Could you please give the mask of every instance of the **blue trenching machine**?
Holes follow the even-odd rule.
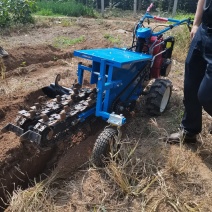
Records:
[[[164,33],[179,25],[186,24],[190,29],[191,19],[178,20],[169,18],[164,18],[156,16],[152,16],[149,12],[153,5],[151,4],[147,11],[135,26],[133,33],[133,39],[131,47],[127,48],[107,48],[79,50],[74,51],[74,56],[84,59],[90,63],[89,65],[79,62],[77,72],[78,81],[70,88],[59,86],[60,74],[56,78],[55,83],[43,88],[43,92],[50,100],[45,97],[40,97],[37,103],[28,110],[21,110],[14,124],[10,123],[1,130],[2,132],[13,131],[19,136],[21,141],[28,140],[41,146],[45,146],[69,131],[91,117],[99,117],[108,122],[111,127],[106,128],[99,136],[94,146],[92,157],[95,164],[100,166],[102,155],[108,155],[110,141],[114,141],[114,136],[117,135],[117,128],[126,123],[126,118],[124,114],[135,109],[141,96],[145,96],[147,113],[154,115],[161,115],[165,110],[169,101],[172,91],[172,82],[166,78],[170,72],[172,52],[175,40],[173,36],[164,38]],[[166,22],[168,23],[163,28],[156,32],[150,27],[145,27],[143,23],[147,20],[148,24],[150,19]],[[85,70],[90,73],[90,88],[83,87],[83,79]]]

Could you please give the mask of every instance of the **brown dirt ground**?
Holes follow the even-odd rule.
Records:
[[[76,49],[82,49],[115,46],[103,37],[109,33],[120,40],[114,45],[126,47],[131,45],[131,31],[135,22],[122,22],[119,20],[108,21],[104,20],[96,20],[79,18],[66,21],[62,20],[48,19],[43,24],[24,31],[20,30],[15,31],[1,37],[1,44],[8,52],[10,56],[2,60],[1,64],[4,64],[6,79],[0,79],[0,129],[8,123],[14,121],[18,110],[31,106],[35,103],[37,98],[42,94],[41,88],[54,82],[55,77],[59,72],[62,76],[61,84],[67,86],[72,84],[76,78],[76,71],[77,63],[82,60],[73,57],[73,51]],[[79,132],[74,134],[69,140],[60,142],[53,148],[42,149],[37,148],[30,144],[21,144],[17,136],[12,133],[0,134],[0,196],[5,202],[13,190],[20,186],[24,189],[29,185],[31,185],[31,181],[42,173],[49,173],[52,168],[56,166],[55,172],[64,173],[60,175],[69,174],[88,161],[94,143],[99,131],[103,128],[104,123],[98,121],[93,124],[99,127],[94,127],[89,133],[83,129]],[[144,137],[144,141],[140,144],[144,151],[138,152],[147,160],[153,156],[158,156],[157,160],[166,163],[167,167],[171,162],[160,158],[160,154],[166,151],[175,157],[178,153],[178,146],[172,146],[165,148],[163,143],[155,144],[159,137],[155,136],[148,140],[147,132],[153,129],[153,133],[157,131],[149,121],[153,120],[142,112],[135,117],[132,117],[128,125],[125,129],[125,139],[140,140]],[[181,105],[182,95],[182,76],[183,65],[175,61],[172,74],[170,76],[174,84],[174,92],[167,113],[163,116],[156,119],[157,125],[162,129],[169,126],[166,133],[173,132],[177,127],[179,123],[181,110],[175,111],[177,106]],[[194,157],[194,163],[200,179],[207,182],[207,188],[212,189],[211,179],[212,175],[211,170],[212,166],[211,147],[209,143],[212,139],[211,135],[208,135],[207,128],[211,120],[209,116],[204,113],[204,119],[202,137],[204,148],[199,148],[197,154],[195,147],[185,147],[190,153]],[[83,189],[85,197],[75,191],[68,197],[73,201],[85,198],[86,202],[97,200],[103,194],[96,187],[96,182],[100,180],[103,184],[98,173],[89,170],[88,175],[84,179]],[[79,37],[81,35],[85,36],[84,42],[63,48],[59,49],[54,47],[55,39],[61,36],[69,37],[71,39]],[[74,211],[86,211],[91,209],[92,207],[73,203],[70,207]],[[131,204],[126,199],[129,208],[124,211],[130,211],[133,209],[139,210],[140,205],[136,199]],[[80,173],[75,176],[76,183],[83,179]],[[64,210],[68,211],[67,202],[62,204]],[[162,205],[160,210],[171,211],[168,206],[164,209]],[[96,190],[99,197],[90,195]],[[111,188],[108,186],[105,191],[110,193]],[[175,186],[181,181],[177,178]],[[117,207],[111,211],[119,211]],[[200,196],[204,197],[203,192],[200,192]],[[152,189],[151,194],[155,193]],[[61,205],[61,201],[57,204]]]

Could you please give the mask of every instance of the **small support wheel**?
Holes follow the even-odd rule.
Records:
[[[106,128],[98,137],[95,143],[92,154],[91,159],[91,160],[97,167],[101,167],[104,166],[104,159],[108,157],[111,151],[116,152],[115,146],[116,141],[115,137],[118,135],[118,131],[116,129],[112,128]]]
[[[154,83],[152,85],[149,92],[146,97],[146,108],[149,114],[152,115],[161,115],[165,110],[166,109],[170,99],[172,92],[172,83],[170,80],[166,79],[156,79]]]

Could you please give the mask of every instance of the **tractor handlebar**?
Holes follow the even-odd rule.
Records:
[[[140,20],[138,24],[140,26],[142,26],[145,19],[152,19],[165,22],[170,22],[175,23],[168,26],[162,30],[159,31],[155,33],[152,33],[152,36],[156,36],[160,35],[169,30],[173,28],[182,24],[185,24],[186,23],[189,29],[190,32],[191,30],[191,26],[193,23],[193,21],[189,18],[181,20],[169,18],[166,18],[157,16],[153,16],[149,14],[150,11],[154,5],[153,4],[152,2],[148,8],[147,8],[146,12]]]

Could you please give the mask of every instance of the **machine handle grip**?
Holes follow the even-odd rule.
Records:
[[[168,18],[158,17],[159,16],[154,16],[154,18],[155,20],[167,22],[168,20]]]
[[[154,6],[152,2],[149,7],[148,7],[146,12],[150,12],[151,8]]]

